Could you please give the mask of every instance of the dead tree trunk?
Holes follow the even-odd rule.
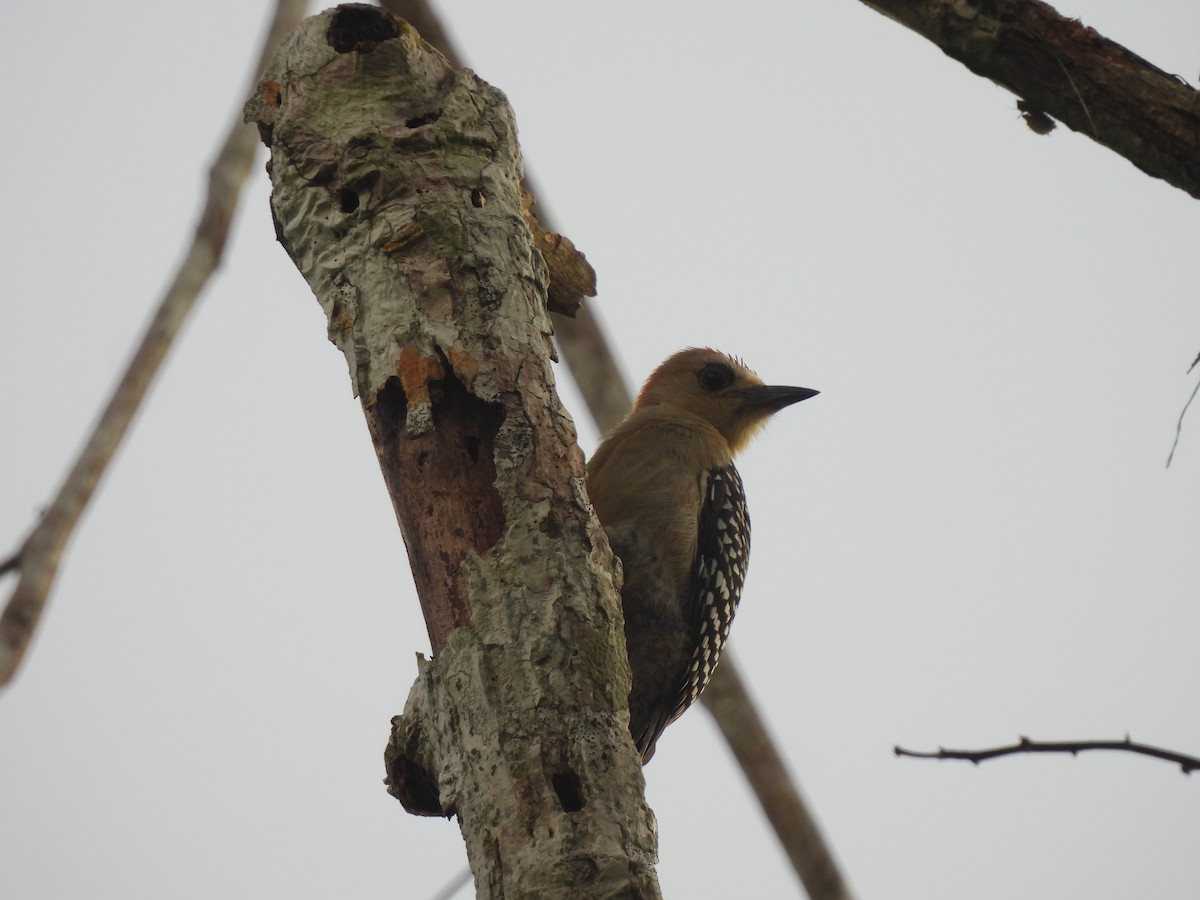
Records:
[[[641,769],[628,733],[628,671],[614,559],[590,508],[573,425],[554,392],[545,266],[521,213],[519,153],[513,116],[502,94],[466,70],[455,71],[405,23],[375,6],[345,5],[306,20],[280,47],[247,109],[271,150],[272,208],[281,241],[327,312],[330,338],[344,352],[403,532],[435,655],[418,661],[419,674],[387,750],[389,788],[412,813],[458,817],[480,897],[657,897],[655,824],[644,799]]]

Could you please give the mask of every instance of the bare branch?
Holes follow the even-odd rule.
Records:
[[[202,289],[219,265],[242,187],[249,173],[257,145],[255,128],[242,124],[240,103],[237,118],[209,171],[208,194],[190,246],[130,362],[93,431],[46,512],[4,568],[20,570],[20,577],[0,619],[0,688],[9,683],[23,659],[46,604],[65,546],[129,427],[159,369]],[[255,70],[255,81],[279,38],[294,27],[304,15],[306,0],[278,0]]]
[[[1190,407],[1200,390],[1200,380],[1198,380],[1180,413],[1177,423],[1174,439],[1168,457],[1166,464],[1168,468],[1173,460],[1174,453],[1177,449],[1181,438],[1183,422]]]
[[[949,750],[941,747],[936,751],[925,752],[908,750],[898,746],[894,747],[895,756],[934,759],[955,759],[966,760],[976,764],[989,759],[1015,754],[1030,753],[1067,753],[1075,755],[1082,751],[1101,750],[1126,752],[1153,757],[1178,764],[1186,775],[1200,768],[1200,758],[1135,742],[1128,737],[1118,741],[1083,741],[1049,742],[1034,741],[1022,735],[1016,744],[1001,747],[978,750]]]
[[[1169,74],[1076,20],[1063,17],[1047,4],[1034,0],[1018,3],[981,4],[946,0],[862,0],[865,4],[932,41],[949,56],[963,63],[969,70],[1014,92],[1033,110],[1054,117],[1128,159],[1140,169],[1200,199],[1200,94],[1176,75]]]
[[[831,852],[824,842],[817,823],[792,779],[735,666],[727,653],[702,696],[702,702],[712,713],[802,882],[811,900],[842,900],[851,896]]]

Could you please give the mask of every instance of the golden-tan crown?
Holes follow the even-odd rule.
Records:
[[[641,390],[634,408],[635,414],[644,410],[656,409],[669,415],[673,412],[706,421],[723,436],[732,454],[738,453],[753,437],[772,414],[786,406],[815,395],[816,391],[803,388],[764,385],[760,377],[739,358],[710,348],[688,348],[671,356],[652,373]]]

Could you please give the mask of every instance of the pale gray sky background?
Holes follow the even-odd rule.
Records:
[[[1200,340],[1200,204],[1064,127],[1038,138],[1018,119],[1012,95],[972,75],[921,39],[852,0],[790,4],[483,2],[441,4],[473,67],[510,96],[545,204],[600,272],[599,310],[632,382],[682,345],[709,344],[743,356],[767,380],[819,387],[822,397],[781,414],[741,461],[755,524],[753,566],[731,643],[853,886],[863,898],[1194,898],[1200,895],[1200,781],[1164,763],[1125,755],[1008,758],[980,766],[895,759],[891,747],[994,746],[1017,738],[1134,738],[1199,754],[1200,407],[1187,422],[1174,466],[1163,468]],[[15,686],[0,695],[0,895],[15,898],[428,898],[464,864],[455,824],[407,816],[383,790],[382,747],[428,644],[398,531],[356,400],[317,303],[274,239],[260,159],[227,257],[72,545],[42,631]],[[4,194],[0,239],[6,294],[0,340],[0,549],[14,546],[52,493],[170,274],[196,217],[206,165],[244,93],[269,4],[229,0],[199,4],[9,2],[0,13]],[[704,711],[692,712],[668,733],[646,775],[661,834],[661,883],[671,898],[796,897],[800,889]],[[1193,84],[1200,69],[1200,5],[1190,0],[1077,0],[1061,9]],[[598,439],[564,370],[559,378],[587,452]]]

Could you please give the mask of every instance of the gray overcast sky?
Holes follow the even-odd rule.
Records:
[[[894,759],[891,747],[980,746],[1033,738],[1134,738],[1198,754],[1200,409],[1187,422],[1174,466],[1163,468],[1200,340],[1198,203],[1064,127],[1038,138],[1018,119],[1013,98],[854,0],[789,4],[461,2],[442,6],[474,69],[509,95],[547,206],[600,272],[599,310],[633,382],[682,345],[713,345],[742,356],[766,379],[821,388],[822,397],[781,414],[741,461],[756,529],[753,564],[732,644],[853,885],[863,898],[1200,897],[1200,782],[1161,762],[1121,755],[1006,759],[979,766]],[[406,816],[381,788],[383,744],[428,644],[399,535],[359,410],[317,304],[273,236],[260,159],[228,255],[71,548],[46,621],[17,684],[0,697],[0,893],[12,898],[429,897],[464,864],[455,824]],[[0,227],[6,298],[0,340],[0,549],[15,545],[55,487],[162,288],[193,225],[207,163],[246,87],[268,4],[229,0],[191,5],[119,1],[7,4],[0,13],[5,211]],[[646,775],[660,830],[662,887],[673,898],[797,897],[799,888],[707,717],[698,710],[669,731]],[[1194,85],[1200,66],[1200,5],[1191,0],[1076,0],[1070,14]],[[598,440],[565,371],[560,380],[587,452]]]

